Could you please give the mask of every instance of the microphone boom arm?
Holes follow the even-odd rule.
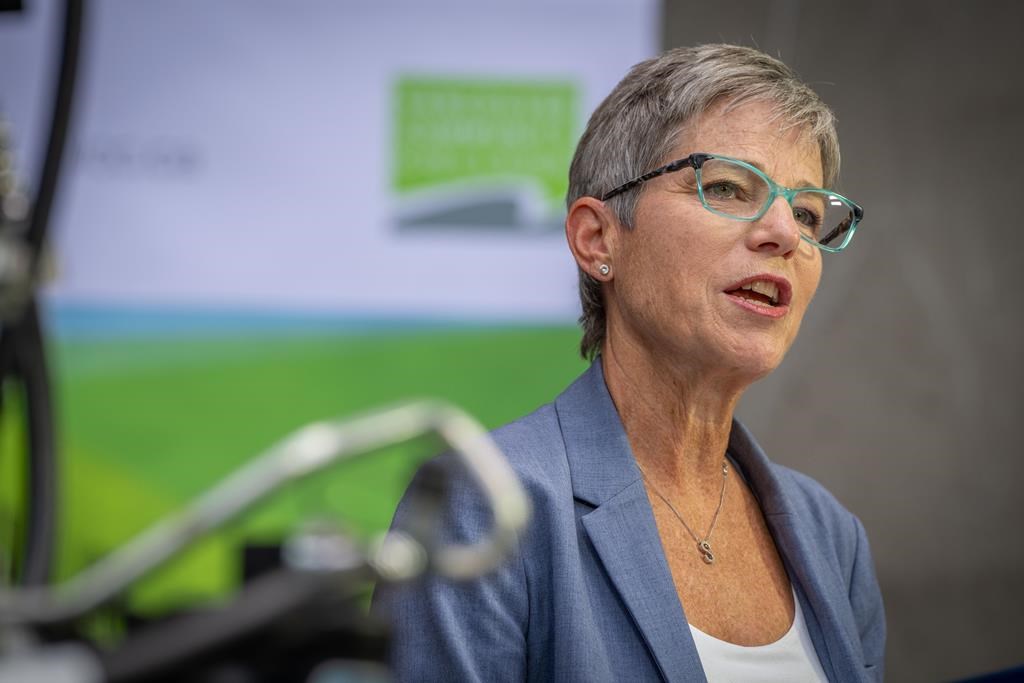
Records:
[[[497,566],[513,547],[531,512],[528,499],[516,476],[482,425],[463,411],[442,401],[422,400],[405,403],[340,420],[311,423],[288,436],[227,477],[180,512],[165,518],[67,581],[57,586],[0,591],[0,624],[50,624],[70,621],[102,606],[205,535],[233,519],[286,484],[303,479],[352,457],[432,433],[440,437],[468,470],[494,512],[490,535],[470,545],[449,545],[434,550],[431,562],[438,574],[458,580],[477,576]],[[408,579],[423,570],[425,551],[418,541],[400,531],[389,531],[364,562],[373,576],[383,580]]]

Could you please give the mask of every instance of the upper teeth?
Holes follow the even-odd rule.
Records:
[[[769,298],[773,304],[778,303],[778,287],[775,283],[767,281],[755,281],[742,286],[741,289],[748,290],[761,294]]]

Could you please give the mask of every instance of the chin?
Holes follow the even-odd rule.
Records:
[[[763,378],[775,370],[781,364],[786,351],[768,350],[761,353],[745,354],[733,358],[731,365],[737,373],[745,378],[751,383]]]

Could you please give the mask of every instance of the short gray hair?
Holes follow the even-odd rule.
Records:
[[[751,100],[771,104],[776,118],[787,127],[801,127],[819,144],[826,188],[834,186],[838,178],[840,155],[834,115],[816,93],[782,62],[753,48],[724,44],[709,44],[688,48],[677,48],[634,66],[593,113],[578,144],[570,167],[567,206],[584,196],[600,197],[619,185],[670,160],[663,158],[674,146],[681,127],[693,117],[706,111],[715,103],[728,99],[725,112]],[[583,329],[580,351],[583,358],[593,358],[600,350],[605,336],[606,312],[600,283],[580,268],[579,289],[582,311],[579,321]],[[607,200],[624,229],[632,228],[635,209],[643,186]]]

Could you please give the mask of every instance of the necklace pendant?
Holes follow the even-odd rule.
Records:
[[[702,540],[697,543],[698,550],[702,555],[703,561],[707,564],[713,564],[715,558],[708,540]]]

